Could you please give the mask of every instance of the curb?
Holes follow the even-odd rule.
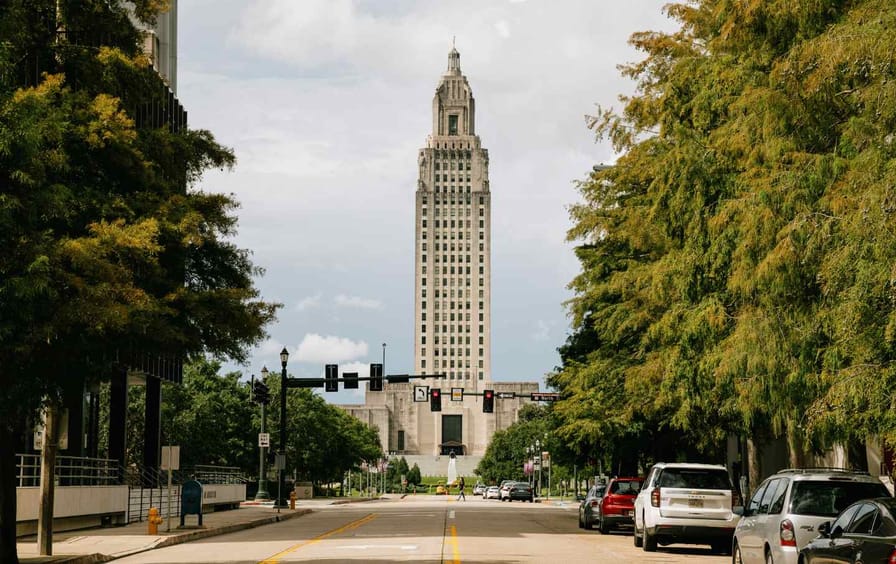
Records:
[[[340,505],[352,503],[357,503],[380,500],[385,498],[375,497],[377,498],[362,498],[342,500],[335,501],[330,503],[330,505]]]
[[[97,553],[86,555],[76,555],[69,557],[62,556],[58,559],[51,560],[52,564],[96,564],[108,562],[120,558],[149,551],[154,549],[167,547],[211,537],[279,522],[312,513],[313,509],[300,509],[290,513],[285,513],[247,522],[212,528],[193,531],[188,533],[173,535],[161,540],[154,545],[112,555]]]

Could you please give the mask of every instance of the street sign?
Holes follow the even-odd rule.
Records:
[[[358,378],[358,373],[354,372],[350,373],[348,372],[343,373],[344,389],[359,389]]]
[[[428,401],[429,390],[429,386],[414,386],[414,402],[424,402]]]
[[[501,399],[514,399],[516,396],[515,392],[497,392],[497,397]]]
[[[160,470],[179,470],[180,468],[179,464],[180,446],[176,446],[164,445],[161,450],[161,463]]]
[[[451,401],[462,402],[464,393],[464,388],[452,387],[451,390]]]
[[[287,388],[317,388],[324,387],[325,383],[325,378],[287,378]]]
[[[546,401],[550,402],[552,401],[556,401],[560,399],[560,394],[556,392],[538,392],[529,394],[532,401]]]
[[[546,451],[545,451],[541,453],[541,458],[543,462],[545,468],[551,467],[550,466],[550,453]]]
[[[270,447],[270,433],[259,433],[258,438],[258,447]]]
[[[276,454],[275,458],[274,469],[277,470],[282,470],[286,468],[286,454]]]

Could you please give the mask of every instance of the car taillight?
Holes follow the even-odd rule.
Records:
[[[888,564],[896,564],[896,548],[894,548],[889,555],[888,561]]]
[[[780,542],[781,546],[789,546],[796,547],[796,541],[794,527],[791,521],[784,519],[780,525]]]
[[[660,507],[660,490],[662,490],[658,487],[651,492],[651,505],[654,507]]]
[[[598,503],[597,500],[592,500],[590,504],[592,508],[593,507],[597,507]]]

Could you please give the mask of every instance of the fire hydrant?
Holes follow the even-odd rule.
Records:
[[[290,509],[293,510],[295,509],[296,497],[296,492],[294,489],[290,494]]]
[[[162,523],[163,520],[159,513],[158,509],[154,507],[151,507],[148,512],[148,535],[158,535],[158,525]]]

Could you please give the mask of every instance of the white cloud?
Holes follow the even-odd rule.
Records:
[[[298,361],[313,363],[338,363],[366,356],[368,352],[368,346],[366,342],[362,341],[355,342],[348,338],[333,336],[322,336],[318,334],[306,334],[300,344],[295,354]]]
[[[319,293],[313,296],[308,296],[300,300],[296,307],[296,311],[304,311],[311,308],[316,308],[320,306],[322,295]]]
[[[536,323],[535,331],[532,335],[532,340],[541,342],[548,341],[550,334],[551,327],[554,323],[548,323],[543,320],[539,319]]]
[[[500,36],[505,39],[510,37],[510,30],[508,22],[504,20],[499,20],[494,26]]]
[[[335,296],[334,303],[340,307],[377,310],[383,309],[383,303],[379,300],[360,297],[358,296],[349,296],[342,294]]]

